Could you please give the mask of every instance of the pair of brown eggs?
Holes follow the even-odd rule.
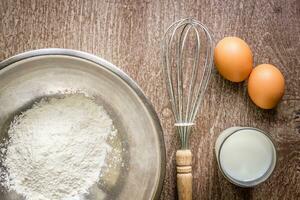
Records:
[[[278,103],[284,94],[285,82],[284,78],[281,72],[274,66],[270,64],[263,64],[259,65],[253,69],[253,55],[250,48],[245,41],[239,38],[235,37],[227,37],[218,42],[215,48],[214,54],[214,58],[215,64],[220,74],[226,79],[233,82],[242,82],[248,78],[248,93],[251,99],[255,104],[261,108],[266,109],[271,109],[275,107]]]

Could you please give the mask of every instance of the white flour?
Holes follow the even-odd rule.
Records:
[[[101,169],[105,164],[105,156],[112,149],[106,142],[107,138],[111,135],[116,133],[111,119],[104,109],[83,95],[71,95],[61,99],[53,98],[47,100],[43,100],[36,104],[30,109],[15,118],[8,131],[10,139],[7,148],[7,153],[4,159],[4,165],[7,169],[9,176],[9,180],[7,186],[9,190],[14,190],[18,193],[24,196],[29,200],[70,200],[81,199],[87,193],[89,188],[98,181],[100,175]]]

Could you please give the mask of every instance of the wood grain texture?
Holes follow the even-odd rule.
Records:
[[[194,17],[204,23],[214,32],[215,42],[225,36],[238,36],[246,40],[253,51],[256,65],[262,63],[272,63],[280,69],[286,78],[286,92],[282,101],[276,109],[268,111],[261,110],[252,103],[247,94],[245,83],[233,84],[225,80],[214,70],[199,117],[190,142],[193,155],[193,199],[300,199],[300,61],[300,0],[292,0],[273,1],[265,0],[256,1],[238,0],[202,0],[198,1],[144,0],[135,1],[131,0],[96,0],[92,1],[76,0],[0,0],[0,60],[4,59],[21,52],[34,49],[52,47],[68,48],[80,50],[95,54],[115,64],[131,76],[141,87],[154,106],[161,120],[163,128],[167,154],[166,177],[161,199],[177,199],[176,188],[176,175],[175,154],[179,144],[178,139],[173,127],[173,120],[164,85],[160,60],[160,44],[164,31],[173,21],[186,17]],[[270,132],[277,144],[278,154],[278,164],[275,172],[268,181],[252,189],[242,189],[234,186],[224,179],[218,169],[213,150],[215,140],[221,131],[228,127],[237,126],[252,126]]]

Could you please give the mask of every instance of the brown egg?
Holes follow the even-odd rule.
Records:
[[[252,70],[253,66],[253,56],[251,50],[245,41],[237,37],[226,37],[217,43],[215,48],[214,55],[214,61],[217,68],[219,72],[224,78],[233,82],[240,82],[246,80]]]
[[[285,82],[284,78],[282,74],[275,66],[268,64],[261,64],[253,69],[250,75],[248,82],[248,93],[250,97],[255,104],[261,108],[266,109],[270,109],[275,107],[278,103],[284,94]]]

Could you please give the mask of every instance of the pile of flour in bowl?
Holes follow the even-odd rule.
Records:
[[[11,124],[8,132],[9,138],[7,142],[3,164],[7,172],[7,179],[6,186],[9,190],[13,190],[30,200],[43,200],[80,199],[86,194],[91,186],[96,183],[101,175],[101,169],[105,164],[106,155],[111,151],[112,147],[107,143],[107,139],[116,133],[112,120],[102,106],[98,105],[91,99],[81,94],[74,94],[61,98],[53,98],[43,99],[28,110],[16,117]]]

